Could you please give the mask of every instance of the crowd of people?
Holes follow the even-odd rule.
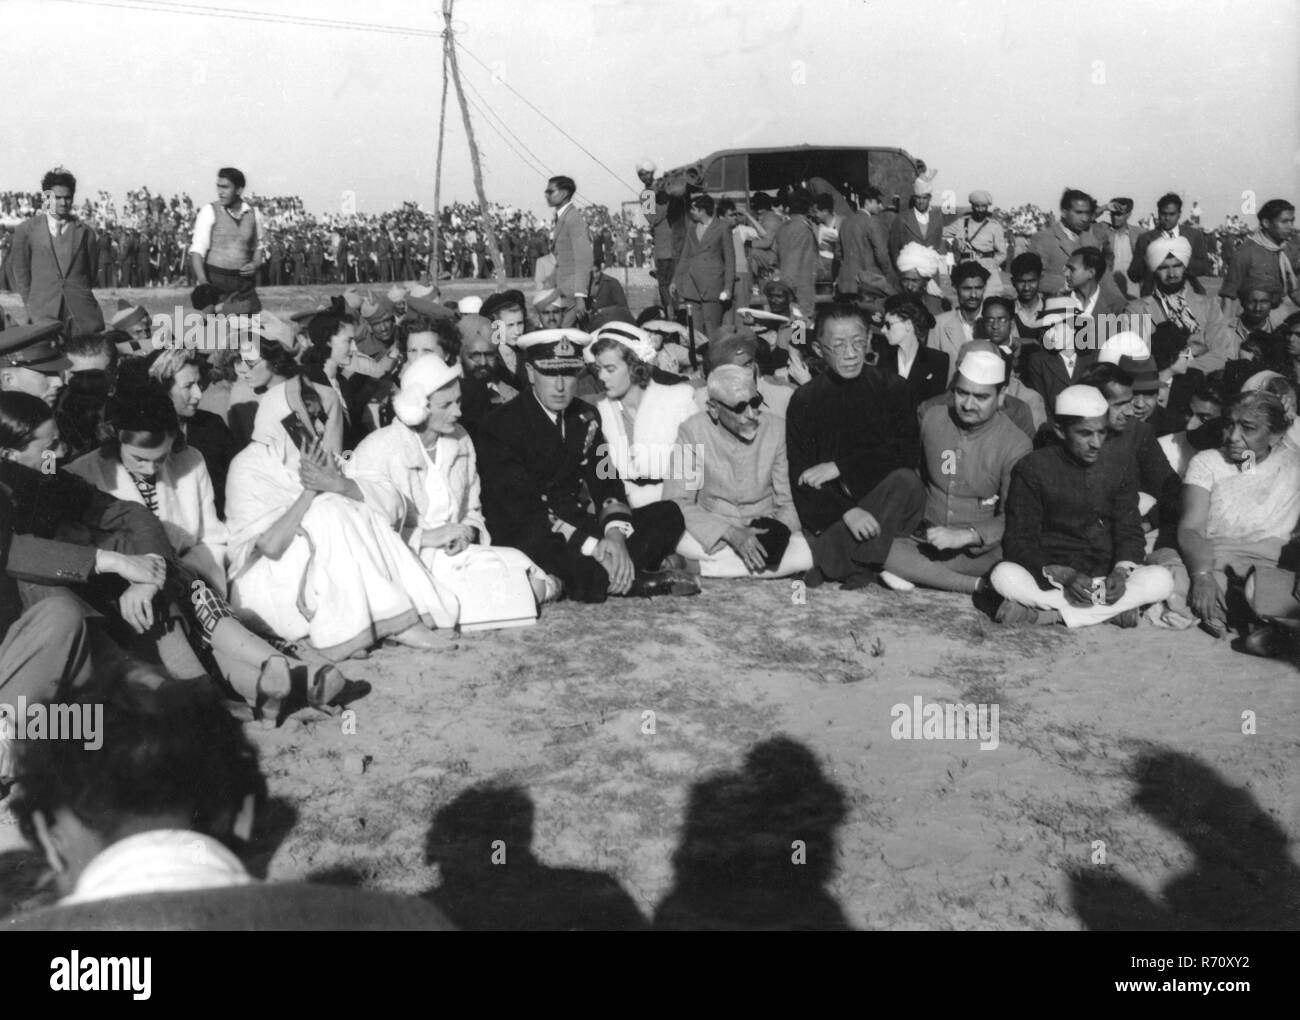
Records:
[[[919,175],[906,210],[814,181],[751,196],[745,209],[702,192],[676,192],[647,164],[639,167],[660,300],[639,310],[606,286],[572,178],[552,177],[544,193],[554,216],[535,259],[536,289],[443,301],[436,280],[381,288],[350,287],[286,318],[263,311],[256,288],[265,218],[243,196],[244,174],[221,167],[215,201],[196,208],[185,244],[197,309],[250,315],[238,348],[204,350],[152,325],[158,309],[122,301],[106,323],[94,298],[96,231],[73,216],[76,179],[62,168],[45,176],[41,208],[15,230],[9,269],[30,321],[0,330],[0,538],[5,556],[2,700],[76,699],[95,676],[126,674],[164,700],[175,686],[218,691],[264,719],[338,711],[353,693],[348,664],[391,643],[451,655],[458,632],[534,623],[558,600],[694,595],[706,584],[785,578],[809,588],[957,591],[1005,625],[1142,625],[1234,636],[1242,652],[1290,654],[1297,621],[1295,535],[1300,518],[1300,287],[1293,253],[1294,205],[1279,198],[1263,205],[1216,298],[1205,294],[1205,240],[1168,194],[1150,231],[1127,224],[1134,202],[1114,199],[1103,224],[1091,195],[1066,188],[1058,215],[1017,253],[980,190],[969,195],[971,212],[948,223],[931,206],[932,178]],[[44,753],[3,737],[0,781],[45,776],[24,802],[29,820],[55,809],[66,794]],[[193,823],[214,840],[229,834],[229,811]],[[473,210],[453,207],[448,220],[472,232]],[[151,206],[163,220],[187,204]]]
[[[307,213],[300,197],[249,195],[248,200],[258,211],[264,231],[260,241],[257,283],[262,286],[336,284],[344,285],[407,282],[434,277],[451,280],[493,279],[497,269],[477,206],[458,202],[444,207],[436,218],[412,202],[376,215],[343,210],[319,215]],[[98,242],[96,284],[99,289],[195,285],[195,279],[186,255],[198,210],[188,193],[165,198],[144,188],[129,191],[120,208],[106,191],[80,203],[78,219],[96,230]],[[550,245],[547,232],[533,212],[494,202],[488,208],[487,223],[496,238],[505,277],[528,278]],[[589,205],[582,209],[596,248],[597,260],[609,268],[642,266],[650,252],[649,230],[628,212],[611,213],[604,205]],[[16,224],[41,211],[43,193],[0,192],[0,261],[7,261]]]

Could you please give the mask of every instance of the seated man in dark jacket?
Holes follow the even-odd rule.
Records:
[[[1140,607],[1165,600],[1173,589],[1173,578],[1163,566],[1141,566],[1145,553],[1134,470],[1118,461],[1101,457],[1107,437],[1109,403],[1094,386],[1067,387],[1056,399],[1054,429],[1060,441],[1023,457],[1012,471],[1002,548],[1005,560],[994,569],[990,582],[1004,600],[996,613],[999,623],[1063,623],[1072,629],[1114,619],[1120,626],[1137,626]]]
[[[495,542],[519,549],[563,584],[566,595],[578,602],[603,602],[608,595],[696,594],[700,586],[691,574],[664,565],[686,529],[679,505],[663,500],[630,510],[622,481],[611,467],[597,411],[575,398],[579,374],[586,371],[580,349],[591,341],[588,335],[572,329],[540,331],[522,336],[518,346],[527,353],[530,388],[482,417],[475,436],[486,524]]]
[[[861,588],[876,581],[896,535],[911,533],[921,522],[927,495],[915,468],[919,460],[917,422],[903,383],[866,364],[868,328],[863,312],[853,304],[830,305],[819,322],[814,351],[825,360],[827,370],[794,392],[787,411],[787,453],[795,505],[812,547],[815,566],[804,579],[810,586],[837,579],[847,588]]]

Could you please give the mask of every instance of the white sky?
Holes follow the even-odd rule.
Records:
[[[1085,188],[1101,200],[1125,193],[1145,212],[1166,189],[1200,202],[1211,224],[1240,209],[1243,191],[1295,200],[1300,192],[1300,3],[1289,0],[823,0],[801,5],[782,0],[456,0],[456,23],[463,46],[616,172],[612,177],[473,59],[462,55],[462,75],[547,169],[575,177],[582,196],[614,206],[634,196],[633,163],[643,155],[673,167],[719,149],[751,145],[870,144],[902,147],[941,170],[936,188],[988,188],[1002,207],[1032,201],[1052,209],[1064,185]],[[209,199],[217,166],[238,165],[257,194],[300,194],[313,212],[336,209],[344,191],[354,191],[360,211],[374,212],[410,198],[432,206],[442,43],[437,38],[199,16],[152,0],[0,0],[8,54],[0,69],[6,144],[0,148],[0,189],[37,190],[42,172],[61,162],[77,173],[82,194],[139,187]],[[440,0],[315,0],[233,0],[223,9],[354,21],[428,32],[441,30]],[[541,210],[544,179],[475,113],[489,199]],[[450,100],[442,199],[474,198],[465,138],[454,97]]]

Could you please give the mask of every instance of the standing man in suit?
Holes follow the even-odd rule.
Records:
[[[570,326],[587,313],[588,288],[594,257],[585,219],[573,203],[576,185],[571,177],[557,176],[549,179],[545,194],[548,205],[555,210],[555,219],[551,234],[552,250],[556,259],[556,285],[562,296],[572,301],[573,305],[565,314],[564,325]]]
[[[202,207],[197,213],[190,250],[190,261],[198,284],[211,284],[219,293],[220,311],[229,314],[253,314],[262,311],[255,284],[261,257],[260,247],[264,232],[259,212],[241,198],[247,180],[242,172],[231,166],[218,170],[216,185],[219,199]]]
[[[1043,267],[1039,290],[1045,295],[1057,296],[1066,293],[1065,265],[1071,255],[1081,247],[1101,248],[1101,243],[1092,229],[1096,208],[1095,200],[1088,193],[1068,187],[1061,196],[1059,217],[1046,229],[1035,234],[1030,240],[1029,251],[1039,256]]]
[[[931,248],[940,255],[944,255],[943,226],[941,214],[931,208],[932,189],[929,181],[918,177],[914,183],[914,194],[908,208],[896,217],[891,228],[889,246],[891,264],[896,264],[899,252],[911,241]]]
[[[699,583],[682,571],[660,568],[686,530],[681,509],[675,502],[662,500],[631,510],[622,481],[608,467],[599,415],[587,403],[575,400],[579,375],[586,371],[580,348],[590,343],[589,335],[570,329],[535,332],[521,337],[518,345],[526,352],[529,389],[482,417],[475,438],[482,484],[483,512],[493,538],[518,549],[563,584],[565,595],[578,602],[600,603],[611,595],[695,594]]]
[[[42,211],[15,227],[9,270],[14,286],[24,302],[29,322],[56,321],[63,323],[66,334],[103,330],[103,317],[92,291],[98,275],[98,240],[95,230],[72,217],[76,178],[62,166],[45,174],[42,183],[44,202]]]
[[[1069,387],[1076,384],[1097,361],[1098,353],[1097,348],[1077,350],[1075,344],[1076,331],[1081,325],[1079,304],[1073,296],[1046,298],[1039,324],[1046,328],[1042,338],[1042,347],[1029,351],[1024,372],[1024,383],[1042,395],[1045,407],[1054,407],[1058,396]]]
[[[1137,240],[1128,274],[1130,281],[1140,284],[1140,294],[1145,297],[1151,293],[1155,285],[1153,272],[1148,269],[1145,255],[1148,245],[1153,241],[1161,238],[1170,239],[1184,236],[1191,244],[1191,262],[1187,270],[1187,284],[1198,294],[1204,295],[1205,290],[1197,277],[1214,275],[1209,259],[1207,243],[1201,230],[1186,223],[1180,224],[1182,200],[1176,193],[1167,193],[1157,201],[1157,224],[1155,229],[1140,235]]]
[[[814,320],[816,312],[816,276],[819,258],[816,230],[808,217],[812,206],[812,199],[805,191],[795,191],[788,199],[789,216],[778,229],[775,240],[777,278],[791,287],[795,292],[799,315],[810,321]]]
[[[990,276],[989,270],[981,263],[972,260],[960,263],[952,273],[952,282],[957,292],[957,308],[939,315],[927,341],[928,346],[944,353],[946,358],[944,386],[949,384],[956,370],[958,353],[964,345],[975,339],[975,328],[980,316],[987,283]]]
[[[1126,197],[1118,197],[1111,200],[1106,208],[1110,218],[1109,222],[1095,221],[1092,229],[1099,239],[1106,258],[1107,267],[1121,294],[1127,295],[1128,273],[1133,264],[1141,229],[1130,221],[1135,201]]]
[[[840,229],[840,240],[842,255],[839,275],[836,284],[837,294],[845,299],[878,302],[894,294],[897,290],[890,280],[892,265],[889,254],[889,229],[881,215],[882,203],[880,189],[868,187],[862,197],[862,208],[843,219]]]
[[[723,305],[731,299],[729,288],[736,275],[735,254],[731,226],[723,220],[714,217],[715,201],[709,194],[697,194],[690,199],[688,214],[691,221],[670,289],[673,300],[681,298],[690,306],[699,325],[703,328],[710,340],[714,339],[722,323]]]

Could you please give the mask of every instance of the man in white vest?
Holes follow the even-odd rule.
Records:
[[[259,212],[242,199],[246,176],[237,168],[225,167],[218,171],[217,186],[218,200],[201,208],[196,217],[190,252],[191,265],[198,284],[209,286],[217,292],[213,311],[229,314],[251,314],[261,311],[261,304],[255,289],[256,275],[262,259],[260,243],[264,233]]]

